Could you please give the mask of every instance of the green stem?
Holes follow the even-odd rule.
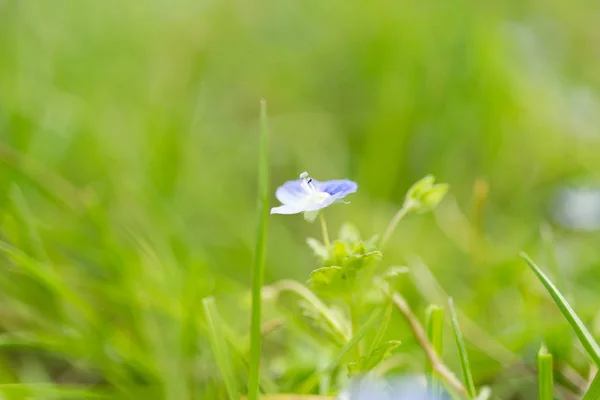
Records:
[[[322,233],[324,244],[326,247],[328,252],[331,253],[331,250],[332,251],[328,232],[327,225],[324,215],[324,212],[321,211],[319,214],[320,221]]]
[[[248,383],[248,400],[258,400],[259,394],[260,361],[261,355],[261,338],[262,288],[263,284],[265,267],[266,241],[268,212],[269,184],[268,139],[266,102],[262,99],[260,110],[260,135],[259,158],[258,195],[258,215],[256,239],[256,245],[252,270],[252,304],[250,338],[250,361]]]
[[[398,224],[413,208],[411,203],[407,201],[402,207],[394,216],[388,225],[380,241],[379,246],[380,250],[383,250],[390,238],[395,229]]]

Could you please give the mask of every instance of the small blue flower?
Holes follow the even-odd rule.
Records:
[[[276,197],[284,205],[270,209],[272,214],[291,214],[304,213],[305,220],[313,222],[320,210],[336,202],[343,202],[343,198],[348,195],[357,191],[357,183],[346,179],[318,182],[307,175],[309,174],[305,172],[300,175],[300,180],[288,181],[278,188],[276,192]]]

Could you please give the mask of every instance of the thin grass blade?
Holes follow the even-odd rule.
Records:
[[[454,308],[453,299],[449,298],[448,302],[452,325],[460,359],[466,389],[469,396],[473,399],[477,395],[472,375],[472,373],[465,344],[456,313]]]
[[[600,398],[600,371],[598,372],[597,372],[590,386],[585,394],[583,398],[583,400],[599,400]]]
[[[538,353],[538,382],[539,400],[553,400],[553,358],[551,354],[547,352],[547,349],[542,345]]]
[[[252,270],[252,301],[250,343],[250,360],[248,390],[248,400],[257,400],[259,396],[259,383],[261,348],[261,324],[262,302],[262,289],[264,277],[268,212],[269,180],[268,137],[268,128],[266,102],[262,100],[260,106],[259,174],[258,179],[258,216],[256,238],[256,245]]]
[[[237,382],[235,376],[235,372],[232,365],[225,334],[220,317],[216,308],[214,297],[209,297],[202,300],[207,323],[208,333],[209,338],[215,360],[219,368],[230,400],[237,400],[241,397],[237,386]]]
[[[600,366],[600,348],[590,332],[587,329],[579,317],[569,304],[565,298],[551,281],[527,254],[522,252],[520,255],[527,263],[551,296],[559,308],[562,314],[567,320],[576,334],[581,343],[590,357],[597,366]]]
[[[426,329],[428,338],[437,355],[441,357],[443,346],[444,311],[441,307],[431,304],[426,311]],[[430,363],[426,361],[426,374],[428,377],[428,391],[432,400],[436,400],[440,398],[442,392],[443,384],[434,373]]]

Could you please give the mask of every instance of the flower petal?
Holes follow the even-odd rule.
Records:
[[[273,207],[270,212],[270,214],[295,214],[300,213],[307,210],[304,209],[304,205],[300,203],[294,203],[292,204],[285,204],[281,206],[277,207]]]
[[[302,180],[295,180],[293,181],[288,181],[278,188],[275,193],[276,197],[281,203],[286,204],[292,204],[297,202],[308,195],[301,185]]]
[[[336,199],[340,199],[344,197],[349,194],[357,192],[357,183],[350,180],[344,179],[342,180],[333,180],[321,182],[316,182],[315,185],[319,191],[325,192],[329,194]]]

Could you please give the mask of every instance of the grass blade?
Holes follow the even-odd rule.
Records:
[[[238,400],[240,397],[235,376],[235,372],[231,363],[231,358],[229,353],[225,335],[213,297],[209,297],[202,300],[207,323],[209,338],[215,359],[219,368],[230,400]]]
[[[385,309],[385,313],[383,319],[375,336],[370,346],[368,354],[374,350],[379,347],[382,342],[390,322],[392,313],[392,304],[393,303],[389,302]]]
[[[585,394],[582,400],[596,400],[600,399],[600,372],[597,372],[589,388]]]
[[[474,383],[464,340],[458,321],[454,307],[452,298],[449,298],[449,308],[453,330],[459,354],[464,380],[468,395],[472,398],[476,398],[476,391]]]
[[[428,338],[437,355],[441,357],[443,345],[444,309],[436,305],[431,305],[427,308],[426,315],[426,329]],[[443,386],[438,377],[434,373],[431,365],[428,361],[426,364],[426,374],[428,377],[428,391],[430,394],[431,399],[436,400],[440,398]]]
[[[600,367],[600,348],[581,320],[564,297],[550,280],[528,255],[522,252],[521,256],[528,264],[554,300],[563,315],[567,320],[576,334],[578,338],[588,354],[596,365]]]
[[[248,390],[248,400],[257,400],[259,396],[259,381],[261,346],[261,331],[262,289],[264,277],[268,210],[269,184],[268,136],[266,101],[261,100],[260,113],[259,175],[258,180],[258,217],[256,237],[256,245],[252,270],[252,301],[250,343],[250,360]]]
[[[551,354],[547,352],[547,349],[542,345],[538,353],[538,378],[539,400],[553,400],[553,358]]]

